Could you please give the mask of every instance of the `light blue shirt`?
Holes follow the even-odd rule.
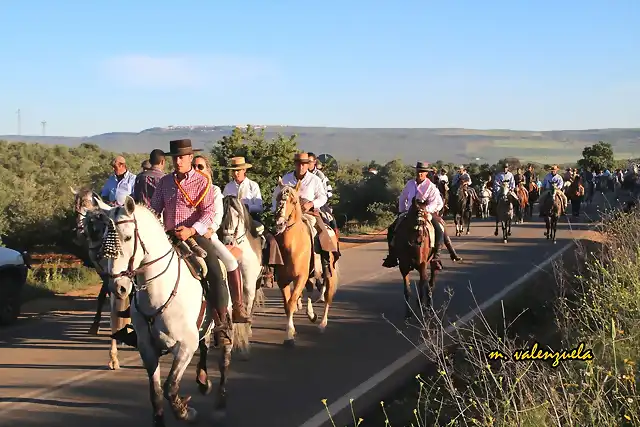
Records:
[[[547,190],[551,190],[551,186],[552,184],[559,188],[562,188],[564,184],[564,181],[560,174],[553,175],[549,172],[545,177],[542,185],[543,189]]]
[[[510,171],[505,172],[501,172],[496,175],[493,185],[493,192],[497,193],[505,180],[509,181],[509,189],[514,191],[515,187],[515,181],[513,175]]]
[[[120,206],[123,206],[127,195],[132,195],[134,188],[136,176],[127,170],[122,180],[118,182],[115,173],[111,175],[106,182],[101,191],[101,197],[109,202],[114,203]]]

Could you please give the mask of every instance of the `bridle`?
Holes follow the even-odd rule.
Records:
[[[139,267],[134,268],[135,257],[138,249],[138,240],[144,255],[150,254],[140,236],[137,220],[134,213],[133,219],[122,220],[115,222],[111,222],[114,226],[111,230],[108,228],[107,233],[116,233],[115,238],[119,239],[115,226],[130,223],[134,223],[134,246],[133,253],[129,259],[127,269],[119,273],[115,274],[108,273],[107,276],[111,279],[126,277],[132,281],[135,291],[133,299],[137,312],[141,314],[146,319],[149,324],[152,324],[155,318],[164,312],[177,294],[178,286],[180,281],[181,263],[178,261],[178,268],[177,277],[172,291],[166,302],[152,314],[148,315],[142,312],[138,305],[137,293],[141,291],[147,290],[150,285],[153,281],[167,272],[176,254],[172,244],[169,251],[160,257],[150,261],[141,263]],[[133,278],[150,266],[172,254],[165,269],[157,275],[145,281],[142,285],[138,285]],[[106,255],[109,258],[118,258],[114,252]],[[117,252],[122,253],[118,247]]]
[[[296,210],[295,206],[299,203],[299,199],[294,197],[290,197],[290,193],[286,195],[287,199],[286,200],[282,199],[285,191],[290,192],[291,190],[286,191],[288,187],[285,187],[280,194],[281,199],[277,211],[276,209],[276,213],[279,217],[282,213],[282,210],[286,205],[288,203],[292,204],[293,207],[290,212],[287,216],[285,220],[286,227],[280,232],[274,234],[279,235],[289,230],[296,224],[296,221],[291,222],[291,219]]]
[[[238,245],[243,243],[247,233],[248,227],[245,223],[244,232],[238,236],[237,235],[240,224],[240,222],[244,222],[244,215],[240,212],[230,203],[227,205],[228,209],[233,209],[237,213],[238,219],[236,224],[234,228],[228,229],[224,229],[222,232],[223,236],[231,236]],[[233,234],[228,233],[232,229]],[[229,215],[233,215],[227,212],[225,213]]]

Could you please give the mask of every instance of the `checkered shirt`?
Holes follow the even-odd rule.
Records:
[[[170,231],[179,226],[192,227],[201,235],[206,234],[208,228],[212,226],[215,214],[214,203],[214,191],[209,191],[197,207],[193,208],[174,182],[175,172],[161,178],[151,201],[151,208],[158,213],[163,215],[163,220],[165,231]],[[194,203],[199,199],[209,184],[208,178],[203,174],[192,169],[186,175],[179,183]]]

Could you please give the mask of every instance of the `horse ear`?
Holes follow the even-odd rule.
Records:
[[[93,203],[106,213],[108,214],[113,208],[105,203],[98,197],[94,194],[92,196]]]
[[[284,185],[281,175],[278,180],[278,187],[282,188]]]
[[[127,215],[132,215],[135,210],[135,203],[134,199],[127,195],[125,199],[124,207]]]
[[[78,193],[73,187],[69,186],[70,189],[73,195],[77,195]]]

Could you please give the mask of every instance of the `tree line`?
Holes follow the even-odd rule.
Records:
[[[110,163],[115,154],[123,154],[132,173],[140,173],[140,163],[148,157],[148,153],[116,153],[101,149],[97,145],[84,143],[77,147],[58,146],[0,141],[0,237],[2,245],[21,250],[33,250],[37,248],[75,253],[79,250],[72,242],[74,225],[73,200],[69,187],[87,186],[99,192],[112,171]],[[384,228],[392,221],[397,210],[397,199],[406,182],[414,175],[414,168],[396,159],[383,164],[359,161],[343,162],[336,169],[328,165],[322,169],[332,183],[333,195],[331,201],[338,223],[344,232]],[[300,150],[297,136],[278,136],[272,139],[265,138],[264,131],[249,126],[245,129],[236,129],[229,135],[216,142],[208,156],[212,166],[214,183],[222,188],[232,177],[224,167],[232,156],[243,156],[254,165],[248,176],[260,185],[266,208],[262,218],[268,227],[271,223],[271,195],[279,177],[293,169],[293,155]],[[587,147],[580,162],[593,166],[597,163],[605,167],[614,167],[613,154],[609,143],[595,148]],[[499,162],[493,165],[471,163],[466,165],[474,183],[488,179],[498,168]],[[458,165],[437,161],[431,166],[447,169],[451,177]],[[505,158],[514,169],[522,165],[519,159]],[[543,174],[546,165],[534,164],[539,174]],[[171,171],[171,165],[168,161],[166,173]]]

